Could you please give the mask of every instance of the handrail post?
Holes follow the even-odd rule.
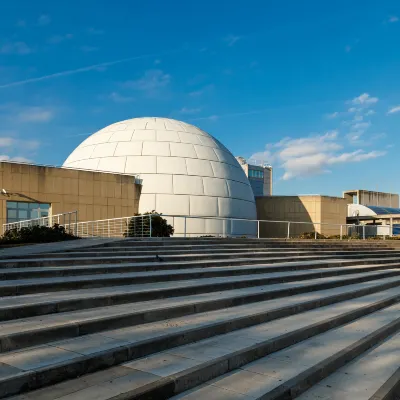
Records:
[[[187,231],[187,227],[186,224],[187,224],[186,220],[186,216],[184,216],[184,237],[186,238]]]
[[[343,226],[341,223],[340,228],[340,240],[342,240],[343,236]]]
[[[314,223],[315,236],[314,234],[315,240],[317,240],[317,231],[316,226]]]
[[[153,215],[149,214],[149,235],[151,239],[152,236],[152,216]]]
[[[287,232],[287,239],[290,239],[290,221],[288,221]]]
[[[365,225],[363,225],[363,240],[367,239],[366,238],[365,233]]]
[[[257,223],[257,238],[260,239],[260,220],[258,220]]]

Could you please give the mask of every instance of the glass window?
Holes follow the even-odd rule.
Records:
[[[7,222],[17,222],[22,220],[26,220],[33,219],[41,217],[47,217],[49,214],[50,204],[44,203],[18,202],[11,201],[7,201]]]
[[[17,210],[12,209],[8,209],[10,210],[7,210],[7,219],[12,218],[16,218],[17,216]]]
[[[18,218],[22,219],[26,219],[24,220],[28,219],[28,210],[19,210],[18,214]]]

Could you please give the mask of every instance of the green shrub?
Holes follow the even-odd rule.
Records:
[[[64,227],[59,225],[60,224],[56,224],[52,227],[42,226],[37,225],[28,227],[23,227],[19,229],[15,228],[6,231],[3,236],[0,240],[0,244],[12,244],[33,243],[37,243],[56,242],[61,241],[78,239],[79,238],[67,232]]]
[[[131,218],[128,224],[128,230],[124,234],[125,237],[141,237],[146,236],[150,234],[150,215],[151,217],[151,237],[169,237],[173,235],[174,229],[161,214],[153,210],[153,211],[142,214],[136,214],[135,217]],[[136,218],[142,216],[145,218]]]
[[[316,233],[314,232],[303,232],[305,233],[300,234],[299,238],[302,239],[316,239],[314,238],[321,239],[326,239],[327,237],[317,232],[317,237],[316,235],[315,237]]]

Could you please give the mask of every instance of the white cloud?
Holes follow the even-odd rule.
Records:
[[[135,100],[133,97],[125,96],[122,95],[117,92],[113,92],[107,97],[111,100],[116,103],[126,103],[131,102]]]
[[[358,109],[354,107],[352,107],[348,109],[349,114],[350,113],[353,113],[358,111]]]
[[[202,108],[201,107],[193,108],[183,107],[179,112],[182,114],[195,114],[201,112]]]
[[[11,161],[23,163],[32,163],[32,160],[29,159],[25,157],[21,156],[19,156],[11,157],[7,155],[0,155],[0,161]]]
[[[394,23],[399,21],[399,18],[397,16],[393,15],[394,16],[390,16],[388,19],[389,24],[390,23]]]
[[[371,97],[368,93],[364,93],[357,97],[355,97],[352,101],[351,99],[351,104],[356,105],[360,105],[364,107],[367,107],[378,102],[380,100],[376,97]]]
[[[8,42],[1,45],[0,46],[0,53],[3,54],[12,54],[25,55],[30,54],[34,51],[24,42],[18,42]]]
[[[144,76],[137,80],[127,81],[122,86],[143,92],[150,96],[157,94],[160,90],[168,86],[171,80],[171,76],[165,73],[161,70],[149,70],[144,73]]]
[[[10,137],[0,137],[0,147],[9,147],[15,144],[15,139]]]
[[[189,96],[196,97],[200,96],[214,89],[214,85],[210,84],[209,84],[200,89],[193,91],[189,93]]]
[[[339,116],[340,113],[338,112],[334,112],[330,114],[327,114],[327,118],[329,119],[333,119]]]
[[[392,114],[400,112],[400,105],[396,106],[395,106],[390,109],[387,114]]]
[[[376,111],[371,109],[367,111],[366,111],[364,115],[366,116],[370,116],[376,114]]]
[[[73,34],[69,33],[68,34],[62,35],[55,35],[51,36],[48,40],[48,43],[53,44],[57,44],[62,42],[65,41],[69,40],[73,38]]]
[[[54,113],[53,110],[44,108],[45,107],[27,107],[19,112],[17,116],[17,119],[21,122],[45,122],[49,121],[54,117]]]
[[[92,35],[103,35],[104,33],[104,31],[100,29],[96,29],[96,28],[91,27],[87,29],[87,32]]]
[[[354,124],[353,123],[352,128],[351,126],[352,130],[359,130],[364,131],[370,127],[371,126],[371,122],[358,122]]]
[[[49,15],[42,14],[38,19],[37,22],[38,25],[41,26],[48,25],[51,21],[51,19]]]
[[[241,36],[233,35],[229,35],[224,38],[224,42],[226,42],[228,46],[232,46],[238,41],[241,39]]]
[[[87,53],[90,52],[98,51],[99,49],[99,48],[95,46],[90,46],[84,45],[80,47],[80,50]]]
[[[298,177],[305,177],[330,172],[330,168],[335,165],[353,162],[358,162],[383,156],[386,152],[380,151],[365,152],[362,148],[351,152],[342,152],[342,145],[338,143],[338,131],[332,131],[325,134],[296,139],[286,138],[275,144],[268,145],[265,151],[253,154],[250,158],[265,161],[278,163],[284,170],[283,179],[288,180]]]

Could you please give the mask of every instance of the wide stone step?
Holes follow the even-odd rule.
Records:
[[[135,247],[148,246],[160,246],[183,245],[214,245],[261,244],[268,246],[285,246],[289,245],[305,247],[310,246],[330,246],[334,245],[349,246],[376,247],[385,247],[396,246],[396,242],[389,240],[385,241],[369,240],[320,240],[288,239],[276,239],[224,238],[175,238],[129,238],[93,245],[92,248],[98,247],[131,246]]]
[[[338,255],[336,259],[326,255],[316,256],[274,257],[263,259],[264,263],[251,267],[250,266],[255,264],[252,259],[247,259],[240,258],[236,264],[226,263],[217,260],[213,263],[204,262],[200,263],[191,261],[170,263],[166,262],[150,263],[142,263],[138,264],[134,263],[87,265],[53,266],[6,268],[0,268],[0,280],[7,280],[40,278],[49,278],[67,276],[77,276],[97,274],[107,274],[136,272],[163,271],[166,277],[169,273],[174,273],[174,279],[185,279],[189,277],[216,276],[222,276],[232,274],[262,273],[263,268],[268,268],[269,271],[282,271],[295,269],[299,265],[303,268],[312,268],[319,263],[328,263],[332,261],[360,260],[379,257],[383,261],[387,263],[392,263],[394,259],[398,260],[400,257],[393,257],[393,254],[389,255],[381,256],[374,254],[369,255],[357,253],[357,256],[351,257],[344,255]],[[156,280],[164,279],[157,274],[152,274]],[[217,268],[212,266],[217,264]]]
[[[351,274],[346,280],[345,277],[319,279],[317,287],[314,281],[309,280],[287,284],[259,286],[252,288],[227,291],[220,293],[207,293],[207,295],[197,295],[103,307],[95,309],[58,313],[33,317],[0,323],[0,352],[5,352],[65,338],[80,336],[107,330],[111,325],[115,328],[119,327],[132,326],[165,319],[258,302],[276,298],[282,297],[281,306],[290,299],[291,308],[285,310],[279,309],[279,316],[289,315],[299,309],[309,309],[344,300],[395,287],[400,285],[400,276],[383,278],[378,275],[372,275],[373,280],[358,284],[351,284],[356,274]],[[297,304],[303,298],[314,299],[305,303]],[[304,295],[296,295],[296,293],[308,293]],[[320,287],[327,288],[335,288],[321,290]],[[336,293],[327,298],[327,294]],[[267,317],[271,319],[271,311]]]
[[[331,399],[352,400],[356,399],[363,400],[369,400],[396,399],[395,395],[396,385],[400,386],[400,332],[389,337],[381,343],[366,352],[315,385],[297,398],[299,400]]]
[[[31,395],[44,400],[57,393],[53,398],[60,398],[64,400],[81,399],[113,399],[120,395],[127,399],[144,398],[165,399],[262,358],[313,337],[317,340],[325,332],[342,327],[341,333],[334,335],[344,346],[345,353],[335,351],[336,360],[332,363],[325,350],[323,360],[329,360],[325,369],[338,368],[343,361],[354,357],[400,329],[400,288],[395,288],[279,319],[245,327],[232,322],[243,317],[239,307],[133,327],[107,331],[101,334],[54,342],[49,345],[1,355],[0,360],[3,369],[0,384],[0,396],[4,397],[18,392],[30,390],[105,368],[120,365],[124,372],[111,371],[112,380],[103,374],[104,381],[100,382],[91,376],[78,378],[67,385],[48,387]],[[219,398],[209,394],[208,399]],[[331,348],[325,344],[321,348]],[[216,327],[225,324],[223,328]]]
[[[116,286],[87,289],[79,289],[68,291],[51,292],[13,296],[0,298],[0,320],[9,320],[39,315],[114,305],[173,297],[200,294],[209,298],[211,293],[216,293],[224,297],[222,291],[235,290],[243,288],[249,288],[251,294],[245,294],[248,298],[252,297],[256,302],[258,298],[266,299],[262,294],[252,294],[252,290],[258,292],[256,288],[271,282],[271,276],[267,275],[265,280],[261,280],[259,276],[240,277],[216,278],[198,281],[171,282],[144,284],[140,285],[136,284],[132,285]],[[373,279],[378,275],[397,277],[399,269],[391,270],[394,265],[371,264],[371,279],[368,275],[362,278],[366,281]],[[351,264],[337,262],[331,262],[326,264],[316,264],[315,268],[321,268],[321,273],[326,268],[335,268]],[[287,295],[285,291],[280,291],[277,283],[271,288],[277,291],[270,294],[271,298]],[[346,276],[340,278],[347,282],[354,283],[354,278]],[[298,265],[298,271],[312,267]],[[356,271],[360,272],[365,271],[361,265]],[[385,271],[386,267],[390,267],[390,271]],[[323,283],[317,280],[318,284]],[[352,264],[356,268],[357,264]],[[294,265],[293,270],[297,270]],[[373,272],[375,268],[378,272]]]
[[[110,286],[127,285],[131,284],[155,281],[157,280],[157,274],[146,274],[138,272],[130,272],[126,273],[110,273],[106,274],[43,278],[7,280],[0,281],[0,291],[3,296],[13,296],[27,294],[65,290],[92,288]],[[182,288],[181,295],[194,294],[187,291],[192,290],[203,292],[251,286],[257,284],[267,284],[278,283],[291,278],[279,275],[272,277],[264,272],[260,274],[217,278],[205,278],[201,282],[200,287],[196,282],[193,286],[189,284]],[[390,268],[398,268],[400,263],[396,260],[388,259],[384,261],[375,259],[362,259],[351,262],[338,260],[330,260],[324,264],[320,263],[321,267],[332,266],[367,265],[371,265],[379,263],[379,269],[386,269],[390,264]],[[158,278],[162,281],[168,280],[174,280],[176,276],[184,277],[178,273],[174,274],[170,272],[158,274]],[[222,271],[217,271],[218,276],[225,275]],[[294,269],[300,269],[298,265],[293,265]],[[177,285],[182,285],[177,278]],[[399,269],[389,273],[396,273]],[[200,276],[206,272],[199,272]],[[212,279],[210,282],[205,279]],[[301,269],[304,269],[304,263]],[[188,284],[187,280],[184,284]],[[170,296],[175,294],[171,293]]]
[[[350,252],[342,251],[308,252],[290,251],[282,253],[265,251],[247,252],[237,252],[232,251],[227,254],[223,253],[203,253],[185,254],[169,255],[165,254],[143,255],[127,255],[91,257],[86,255],[78,258],[71,257],[67,254],[65,257],[43,258],[39,256],[34,258],[10,259],[0,260],[0,268],[36,267],[51,266],[65,266],[82,265],[105,264],[141,263],[162,262],[166,265],[173,262],[208,261],[212,263],[219,260],[227,261],[239,259],[245,259],[270,260],[278,262],[281,260],[311,260],[317,258],[323,258],[338,256],[342,258],[350,258],[385,257],[400,257],[400,251],[365,252],[357,251]]]
[[[390,255],[395,256],[400,256],[400,249],[396,250],[376,249],[326,249],[322,248],[309,250],[305,249],[288,248],[282,254],[282,249],[276,248],[270,248],[268,249],[255,247],[253,248],[250,247],[246,248],[235,248],[233,252],[232,249],[214,249],[206,248],[202,249],[186,250],[181,249],[171,250],[167,248],[158,248],[157,251],[149,250],[137,251],[131,251],[124,249],[113,251],[102,250],[94,251],[82,251],[51,253],[40,254],[40,259],[62,259],[91,258],[95,259],[99,257],[108,259],[118,257],[127,257],[135,259],[137,257],[147,257],[151,261],[157,257],[174,256],[178,255],[183,258],[188,254],[189,258],[199,255],[210,255],[214,254],[222,258],[221,256],[233,253],[238,254],[242,253],[247,254],[277,255],[277,254],[290,256],[299,255],[303,256],[312,254],[331,255],[365,254],[379,256],[377,255],[388,256]],[[19,262],[24,263],[28,260],[36,260],[37,256],[28,255],[18,259]],[[17,260],[13,259],[14,263]]]
[[[212,398],[230,398],[229,393],[251,399],[260,399],[277,400],[294,398],[303,400],[307,399],[368,400],[380,385],[379,377],[390,378],[390,373],[396,370],[391,355],[389,364],[387,364],[385,351],[395,350],[397,341],[397,358],[399,354],[399,334],[400,328],[399,305],[395,305],[338,328],[316,336],[252,362],[246,364],[195,389],[171,398],[175,400],[204,400]],[[186,352],[174,350],[165,353],[188,358],[192,355],[186,348]],[[179,384],[183,379],[185,371],[175,374],[175,388],[179,391]],[[140,361],[129,363],[129,367],[144,371],[138,365]],[[378,367],[382,362],[391,369],[388,371]],[[373,346],[380,346],[371,352],[367,351]],[[349,363],[358,357],[358,363]],[[309,387],[314,385],[313,389],[304,393]],[[227,397],[217,397],[221,392]],[[153,373],[148,366],[146,372]],[[339,371],[352,371],[347,374]],[[374,365],[378,370],[370,369]],[[161,395],[159,399],[168,398]],[[357,366],[361,367],[361,371],[357,370]],[[137,397],[129,396],[130,400]],[[155,380],[152,386],[156,386]],[[324,382],[327,387],[323,387]]]

